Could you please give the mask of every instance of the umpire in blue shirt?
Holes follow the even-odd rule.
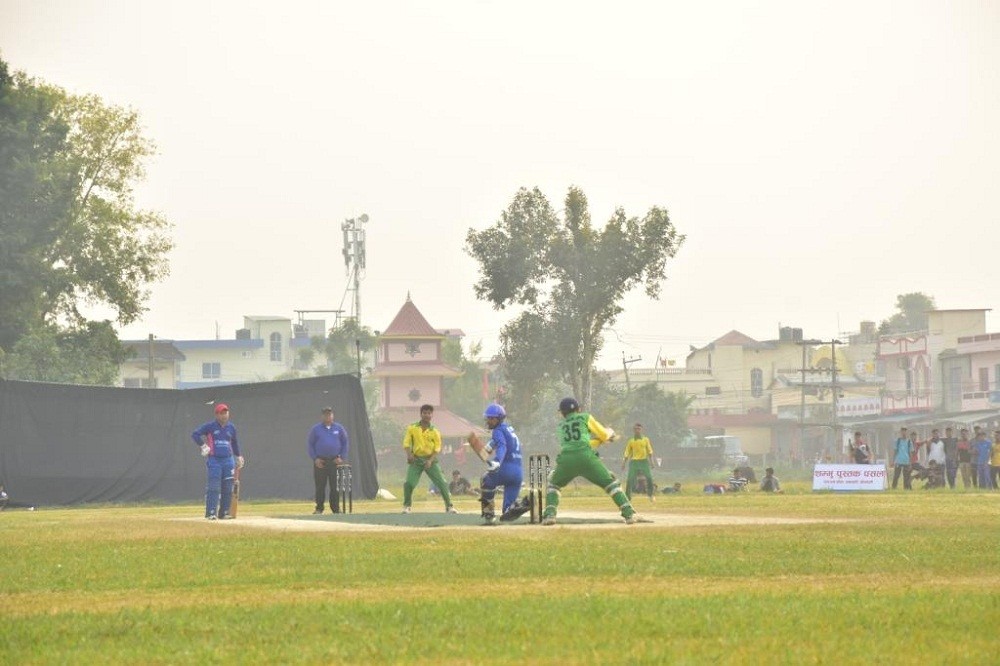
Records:
[[[313,462],[315,489],[315,514],[323,514],[327,483],[329,485],[329,505],[333,513],[339,513],[336,486],[336,466],[348,463],[349,440],[345,428],[334,420],[333,407],[322,407],[322,420],[311,429],[308,438],[308,453]]]

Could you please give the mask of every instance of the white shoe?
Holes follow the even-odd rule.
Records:
[[[402,510],[402,514],[410,514],[411,512],[411,507],[407,506],[404,506]]]
[[[625,519],[626,524],[632,525],[638,523],[651,523],[652,521],[648,519],[641,517],[638,513],[634,513]]]
[[[656,500],[655,496],[650,495],[649,498],[650,502],[654,502],[654,504]]]
[[[542,519],[541,524],[543,525],[550,526],[556,524],[556,516],[547,516]]]
[[[457,510],[454,506],[450,506],[446,508],[446,513],[454,514],[458,514]]]

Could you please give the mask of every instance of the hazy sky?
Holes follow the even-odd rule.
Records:
[[[515,314],[495,311],[473,297],[476,265],[463,249],[466,230],[492,225],[521,186],[539,186],[558,210],[571,184],[587,193],[594,222],[602,225],[619,205],[633,216],[662,205],[687,241],[673,262],[659,302],[634,292],[609,337],[599,367],[620,367],[623,353],[650,366],[659,353],[682,364],[689,345],[702,345],[735,328],[757,339],[776,339],[779,325],[801,327],[807,337],[827,338],[893,314],[897,294],[922,291],[944,308],[1000,308],[996,260],[1000,206],[996,183],[1000,166],[1000,2],[956,2],[522,2],[181,2],[0,0],[0,56],[14,68],[77,93],[95,93],[109,103],[137,108],[158,151],[136,196],[140,207],[160,211],[176,226],[170,277],[154,287],[145,319],[122,330],[123,337],[203,338],[232,337],[244,314],[294,316],[293,310],[348,308],[340,223],[367,212],[368,264],[361,290],[361,322],[381,331],[410,294],[433,326],[461,328],[491,354],[500,329]],[[990,331],[1000,328],[997,313],[989,314]]]

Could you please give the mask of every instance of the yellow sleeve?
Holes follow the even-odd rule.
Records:
[[[413,441],[412,440],[412,434],[411,427],[408,426],[405,431],[403,440],[402,444],[404,449],[412,450]]]
[[[434,448],[434,453],[440,453],[442,446],[442,441],[440,433],[437,429],[433,430]]]
[[[648,456],[652,457],[653,453],[651,442],[648,437],[646,438],[645,439],[645,446],[647,453]]]
[[[591,447],[595,448],[607,442],[609,438],[609,434],[603,425],[598,422],[593,416],[589,416],[588,423],[588,428],[592,436],[590,442]]]

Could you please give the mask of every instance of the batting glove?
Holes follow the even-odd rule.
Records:
[[[242,469],[245,465],[245,460],[243,456],[237,456],[236,460],[237,468]]]
[[[201,447],[200,452],[203,457],[207,457],[209,455],[210,451],[210,447],[206,444],[202,444]]]
[[[497,470],[501,466],[500,462],[496,461],[497,460],[493,460],[486,463],[487,469],[491,472]]]

